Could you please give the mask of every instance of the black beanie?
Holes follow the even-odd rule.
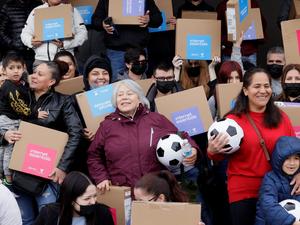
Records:
[[[85,90],[89,90],[90,88],[88,81],[88,74],[95,68],[99,68],[104,69],[109,72],[110,82],[108,83],[111,83],[112,75],[112,71],[110,61],[108,57],[104,55],[100,55],[102,56],[100,57],[96,55],[92,55],[86,62],[84,66],[84,70],[83,73],[84,78]]]

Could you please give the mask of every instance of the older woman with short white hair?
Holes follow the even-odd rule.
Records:
[[[110,185],[127,186],[134,187],[136,181],[140,179],[143,175],[154,171],[158,171],[164,168],[158,161],[156,157],[156,146],[160,137],[172,133],[178,133],[177,129],[169,120],[159,113],[149,111],[149,103],[144,94],[141,88],[138,84],[131,80],[126,79],[118,83],[114,89],[112,101],[116,108],[115,112],[107,116],[100,126],[92,143],[88,151],[88,167],[90,175],[95,182],[98,188],[102,191],[108,190]],[[196,144],[190,140],[193,147],[193,153],[190,157],[185,159],[186,163],[192,165],[195,163],[197,156]]]

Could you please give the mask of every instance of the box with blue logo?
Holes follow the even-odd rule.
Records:
[[[100,0],[72,0],[69,2],[73,5],[72,6],[76,8],[82,17],[85,24],[86,25],[90,25],[91,23],[91,19],[94,12],[96,8],[99,1]]]
[[[34,23],[35,30],[34,32],[35,40],[40,41],[49,41],[53,40],[58,39],[72,38],[72,17],[73,9],[71,4],[61,4],[61,5],[50,7],[44,8],[40,8],[35,10]]]
[[[215,55],[220,57],[221,51],[221,22],[217,20],[188,19],[178,19],[176,27],[176,54],[181,56],[183,59],[200,60],[211,60]]]

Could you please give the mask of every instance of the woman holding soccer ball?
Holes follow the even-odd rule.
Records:
[[[149,103],[140,86],[133,81],[128,79],[119,82],[115,86],[112,99],[112,102],[116,109],[115,113],[109,114],[100,125],[95,137],[88,150],[88,167],[90,175],[101,191],[109,190],[109,185],[126,186],[133,187],[137,180],[147,173],[160,170],[164,168],[159,162],[156,156],[156,147],[159,139],[167,134],[178,133],[177,129],[170,121],[160,114],[155,112],[150,112],[149,107]],[[197,145],[188,137],[187,137],[192,145],[192,152],[191,156],[184,159],[186,164],[194,165],[197,157]]]
[[[253,225],[255,219],[256,205],[259,189],[263,178],[266,173],[271,170],[269,159],[277,140],[280,136],[294,136],[295,134],[290,121],[286,114],[274,105],[272,98],[271,80],[270,75],[264,70],[259,68],[255,68],[246,72],[243,78],[243,87],[238,97],[234,108],[225,116],[237,122],[244,132],[244,137],[239,150],[228,157],[228,167],[227,171],[228,181],[228,188],[231,216],[233,225]],[[225,153],[230,147],[223,147],[229,143],[229,136],[223,132],[210,138],[207,151],[210,158],[214,160],[221,160],[225,158]],[[300,192],[299,182],[294,186],[294,191]],[[261,143],[263,138],[265,146]]]

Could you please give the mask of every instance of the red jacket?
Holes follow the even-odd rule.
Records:
[[[165,169],[159,162],[156,157],[156,148],[159,138],[170,133],[176,133],[178,130],[169,120],[160,114],[155,112],[151,112],[147,109],[140,105],[133,119],[132,120],[121,115],[118,110],[106,117],[104,121],[100,125],[95,137],[88,150],[88,166],[89,172],[93,180],[98,184],[106,179],[111,180],[113,185],[124,186],[129,186],[133,187],[138,179],[139,179],[145,174],[154,171]],[[190,138],[189,140],[193,147],[198,148],[194,142]]]
[[[244,114],[240,117],[231,114],[226,117],[233,119],[240,125],[244,132],[244,137],[239,150],[228,157],[228,168],[227,170],[228,180],[229,203],[251,198],[258,198],[259,189],[263,178],[266,173],[271,170],[271,164],[268,162],[260,144],[259,139],[254,129]],[[271,156],[273,151],[275,144],[279,137],[284,136],[295,136],[294,130],[288,117],[285,113],[282,112],[282,119],[277,128],[267,128],[263,123],[263,113],[250,112],[250,115],[255,123],[262,136],[265,141],[267,148]],[[225,157],[223,154],[217,154],[213,155],[209,154],[209,157],[214,160],[219,160]]]

